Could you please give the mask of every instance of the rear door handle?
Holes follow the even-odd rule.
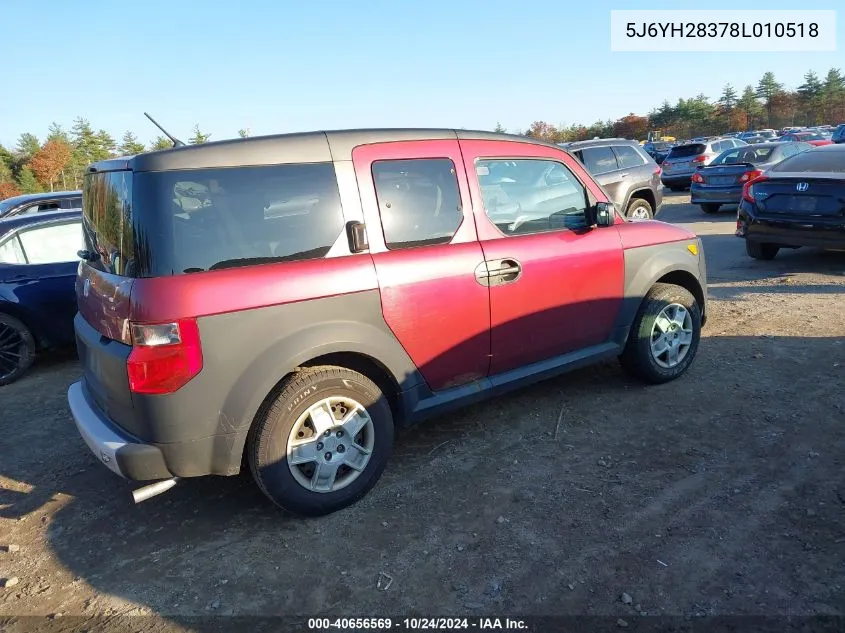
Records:
[[[629,176],[629,173],[625,172],[627,173],[624,173],[620,174],[620,177],[624,178]]]

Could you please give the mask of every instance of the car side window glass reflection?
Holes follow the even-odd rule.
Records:
[[[476,170],[486,215],[504,235],[523,235],[558,230],[576,230],[586,228],[587,196],[585,187],[565,165],[557,161],[536,159],[481,159],[476,161]]]
[[[14,235],[2,243],[0,243],[0,263],[7,264],[24,264],[26,261],[18,236]]]
[[[33,264],[42,264],[72,262],[78,259],[77,251],[83,248],[83,238],[81,222],[73,222],[39,227],[21,231],[19,237],[26,263]]]

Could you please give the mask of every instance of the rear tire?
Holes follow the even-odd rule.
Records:
[[[247,447],[252,474],[259,487],[273,503],[293,513],[305,516],[318,516],[332,513],[356,502],[374,486],[384,470],[392,450],[394,427],[392,415],[387,399],[375,383],[361,373],[339,367],[323,366],[300,370],[286,379],[276,399],[251,429]]]
[[[759,260],[773,260],[781,248],[775,244],[746,240],[746,251],[749,257]]]
[[[721,205],[713,203],[705,203],[700,205],[703,211],[708,214],[715,214],[719,212]]]
[[[631,219],[648,220],[653,219],[653,211],[651,206],[647,200],[640,198],[634,198],[629,203],[625,216]]]
[[[36,347],[34,338],[28,327],[18,319],[5,313],[0,313],[0,386],[7,385],[17,380],[27,371],[34,361]]]
[[[631,375],[648,383],[659,384],[673,380],[685,373],[695,358],[699,344],[701,331],[701,311],[694,296],[683,287],[670,284],[656,283],[643,300],[630,331],[625,348],[619,359],[624,369]],[[670,341],[663,354],[655,354],[661,342],[666,343]],[[672,345],[678,350],[674,365],[671,357]],[[680,319],[676,328],[670,317]]]

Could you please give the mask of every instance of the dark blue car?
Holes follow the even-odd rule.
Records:
[[[74,341],[73,319],[77,310],[75,280],[79,259],[77,252],[83,248],[81,211],[50,211],[0,220],[0,386],[18,379],[29,367],[39,351],[72,345]]]

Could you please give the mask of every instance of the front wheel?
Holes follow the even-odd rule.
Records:
[[[701,330],[701,311],[694,296],[683,287],[670,284],[657,283],[650,290],[639,309],[620,360],[624,369],[637,378],[655,384],[665,383],[681,376],[692,363],[699,345]]]
[[[649,202],[641,198],[637,198],[630,201],[627,210],[626,215],[629,219],[636,220],[649,220],[653,218],[653,211]]]
[[[721,206],[720,204],[710,203],[705,203],[700,205],[703,211],[708,214],[714,214],[718,212]]]
[[[775,244],[752,241],[746,239],[746,251],[749,257],[760,260],[771,260],[778,254],[780,247]]]
[[[33,363],[35,356],[35,340],[29,328],[18,319],[8,314],[0,313],[0,386],[9,384],[20,378]]]
[[[260,488],[275,504],[299,515],[316,516],[328,514],[350,505],[365,495],[379,479],[391,454],[394,430],[391,410],[386,398],[376,384],[364,375],[341,367],[325,366],[303,369],[286,379],[276,399],[252,429],[248,440],[249,462],[253,476]]]

